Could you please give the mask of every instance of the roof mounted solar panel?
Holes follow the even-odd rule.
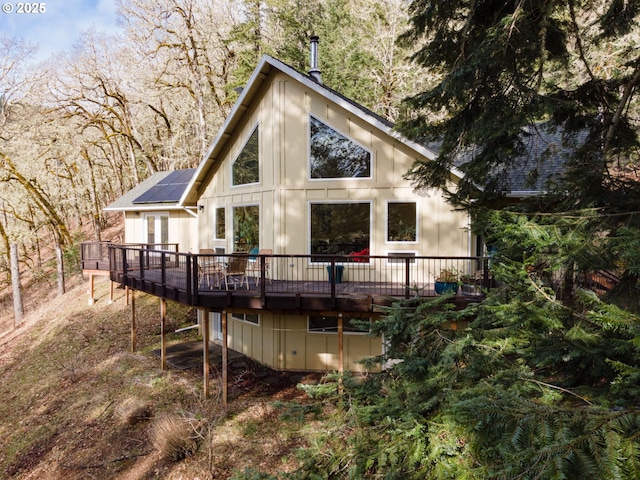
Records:
[[[131,202],[134,204],[155,203],[175,203],[179,201],[193,175],[195,169],[187,169],[183,170],[177,170],[172,172]]]

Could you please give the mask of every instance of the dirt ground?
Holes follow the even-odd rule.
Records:
[[[125,304],[124,291],[117,289],[114,303],[108,303],[109,290],[106,278],[97,282],[95,305],[89,306],[86,280],[75,278],[64,296],[42,295],[38,304],[30,303],[24,323],[16,329],[3,318],[3,332],[0,336],[0,478],[31,479],[199,479],[228,478],[251,467],[274,475],[295,470],[300,461],[296,454],[300,447],[306,445],[317,421],[313,415],[292,421],[282,419],[283,407],[312,403],[296,385],[322,381],[319,374],[275,372],[242,356],[234,357],[229,366],[229,405],[223,407],[220,394],[220,366],[211,365],[210,397],[202,398],[202,369],[161,371],[157,356],[152,353],[159,345],[158,298],[142,295],[136,300],[138,350],[130,352],[130,307]],[[164,458],[152,438],[158,420],[168,415],[177,416],[194,426],[193,435],[199,445],[196,452],[179,462]],[[171,333],[194,322],[194,312],[178,304],[170,304],[168,324],[169,342],[198,341],[197,330],[179,334]]]
[[[162,370],[154,351],[159,348],[159,310],[157,297],[142,295],[136,298],[137,350],[130,352],[130,326],[131,308],[126,301],[123,289],[116,289],[115,302],[109,302],[109,282],[104,276],[96,279],[95,304],[89,305],[88,280],[77,274],[66,279],[66,294],[57,296],[54,271],[36,281],[31,272],[22,271],[24,318],[20,325],[15,326],[10,285],[0,289],[0,479],[179,479],[226,479],[249,468],[273,475],[294,470],[301,460],[296,454],[320,428],[318,412],[286,417],[286,411],[313,403],[297,385],[323,381],[320,374],[275,372],[239,355],[230,360],[228,378],[229,403],[224,407],[221,397],[221,367],[213,362],[210,368],[210,395],[205,399],[202,394],[202,368]],[[178,461],[164,457],[154,436],[160,420],[168,416],[178,417],[192,426],[197,449],[185,458]],[[175,330],[195,323],[195,310],[170,302],[166,330],[170,344],[200,341],[196,328],[176,335]],[[121,217],[116,216],[102,238],[116,240],[122,235]]]

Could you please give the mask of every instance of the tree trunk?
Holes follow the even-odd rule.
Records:
[[[0,267],[2,268],[7,267],[7,271],[10,264],[9,254],[10,250],[10,243],[9,238],[4,226],[7,222],[7,218],[6,211],[3,210],[3,221],[0,221],[0,237],[3,254],[7,257],[0,259]]]
[[[20,276],[18,258],[18,251],[17,244],[11,244],[10,249],[11,274],[13,291],[14,307],[14,326],[17,326],[22,323],[24,312],[21,291]]]
[[[57,274],[57,284],[58,296],[64,295],[65,291],[64,265],[62,248],[59,243],[56,246],[56,252]]]

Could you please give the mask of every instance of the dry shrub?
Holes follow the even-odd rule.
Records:
[[[181,417],[168,415],[158,419],[154,425],[152,431],[152,441],[154,445],[159,451],[163,458],[170,460],[177,461],[181,460],[195,453],[198,446],[199,433],[192,423]]]
[[[134,425],[151,418],[152,414],[151,406],[147,403],[135,397],[129,397],[119,404],[117,410],[118,415],[122,422],[128,425]]]

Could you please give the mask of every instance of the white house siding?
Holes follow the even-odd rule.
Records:
[[[418,196],[402,177],[413,163],[415,156],[405,145],[374,128],[282,74],[277,74],[271,83],[271,87],[245,115],[242,126],[236,129],[237,136],[230,140],[216,171],[204,189],[199,201],[205,208],[199,215],[200,248],[223,247],[228,251],[232,249],[231,208],[238,205],[255,204],[260,206],[261,221],[260,248],[273,248],[274,253],[308,254],[308,219],[309,201],[369,201],[372,205],[372,223],[371,254],[385,255],[393,251],[414,251],[418,255],[439,256],[470,255],[468,219],[464,213],[452,211],[439,192],[434,190],[425,196]],[[372,179],[312,180],[308,179],[308,133],[309,109],[318,118],[355,140],[373,153]],[[408,244],[393,244],[385,242],[386,226],[386,208],[388,200],[417,200],[419,216],[419,242]],[[257,124],[260,129],[260,184],[231,188],[231,165]],[[227,223],[227,238],[223,241],[214,241],[213,234],[215,209],[220,206],[226,207]]]
[[[339,370],[338,349],[338,334],[308,333],[307,328],[307,317],[299,315],[279,315],[268,313],[260,313],[260,326],[234,319],[230,321],[228,328],[228,347],[252,358],[274,369],[298,371],[335,371]],[[344,359],[344,371],[362,372],[366,370],[359,360],[378,355],[382,352],[382,342],[380,338],[375,338],[365,334],[355,334],[345,333],[343,337]]]
[[[199,213],[199,248],[223,247],[228,253],[233,249],[232,206],[255,204],[260,206],[260,248],[273,248],[274,254],[309,254],[309,211],[311,202],[370,201],[372,229],[370,243],[371,255],[386,255],[395,251],[412,252],[420,256],[466,256],[470,254],[468,219],[464,213],[452,211],[439,192],[435,190],[424,196],[417,195],[403,177],[417,157],[416,151],[285,74],[274,70],[263,90],[245,110],[239,123],[214,162],[211,171],[199,189],[198,204],[205,206]],[[229,347],[273,368],[285,370],[325,371],[338,369],[338,335],[309,333],[307,329],[307,317],[298,315],[279,315],[261,312],[260,327],[232,319],[229,326]],[[308,169],[309,112],[328,125],[353,139],[372,152],[371,179],[309,180]],[[388,200],[417,201],[418,221],[418,241],[414,243],[386,243],[386,209]],[[231,165],[257,124],[259,126],[260,170],[260,184],[237,187],[231,187]],[[362,371],[358,360],[382,353],[382,341],[365,335],[344,334],[344,370]],[[215,212],[217,207],[226,207],[226,239],[214,240]],[[272,277],[278,278],[277,265],[273,265]],[[349,268],[372,268],[367,265],[349,265]],[[308,269],[325,269],[322,264]]]
[[[183,252],[193,252],[197,251],[198,245],[198,228],[196,219],[190,214],[183,210],[164,210],[160,209],[156,211],[142,211],[138,212],[128,211],[125,212],[125,243],[147,243],[147,226],[144,220],[145,214],[161,213],[169,215],[168,242],[172,244],[178,243],[178,251]]]

